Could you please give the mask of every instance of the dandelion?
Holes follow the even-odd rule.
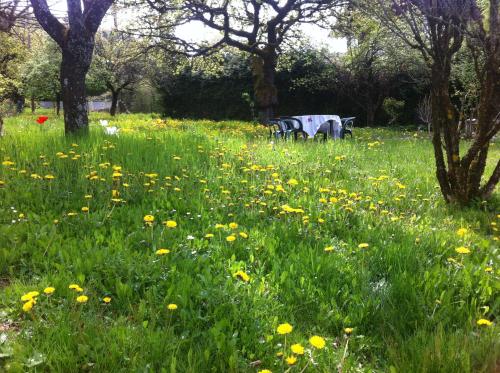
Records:
[[[298,185],[298,181],[297,180],[292,178],[293,179],[291,179],[286,183],[291,186],[295,186]]]
[[[89,208],[87,207],[83,207],[82,206],[81,211],[85,213],[89,212]]]
[[[87,302],[88,300],[88,296],[84,295],[83,295],[76,297],[76,301],[79,303],[83,303],[82,304]]]
[[[47,295],[50,295],[54,293],[55,292],[55,288],[53,287],[48,287],[44,289],[44,293]]]
[[[104,297],[103,300],[104,303],[109,304],[111,302],[112,298],[110,297]]]
[[[172,220],[169,220],[162,223],[168,228],[176,228],[177,226],[177,222]]]
[[[249,275],[243,271],[240,270],[235,273],[234,274],[233,276],[240,279],[241,280],[245,282],[248,282],[250,279]]]
[[[292,355],[292,356],[286,358],[286,360],[287,364],[291,366],[292,365],[293,365],[297,362],[297,358],[296,357]]]
[[[283,335],[285,335],[291,333],[293,329],[292,325],[291,325],[288,323],[283,323],[278,326],[277,329],[278,334]]]
[[[21,297],[21,301],[25,302],[30,301],[37,297],[39,294],[39,292],[37,291],[32,291],[25,294]]]
[[[325,339],[319,336],[312,336],[309,340],[310,344],[317,349],[323,349],[325,346]]]
[[[267,369],[262,369],[264,370],[259,370],[258,373],[272,373],[272,371]]]
[[[233,222],[229,224],[229,228],[233,229],[237,229],[238,228],[238,224],[234,222]]]
[[[211,233],[207,233],[204,237],[208,239],[215,237],[213,236],[215,235]]]
[[[232,235],[228,236],[226,238],[227,243],[228,242],[232,242],[236,240],[236,236]]]
[[[344,328],[344,332],[349,335],[350,334],[353,332],[353,328],[347,327],[348,328]]]
[[[460,254],[470,254],[470,252],[471,252],[469,248],[461,246],[461,247],[456,248],[455,251]]]
[[[170,250],[166,249],[159,249],[156,251],[156,255],[160,255],[158,256],[169,254],[170,252]]]
[[[486,319],[480,319],[477,321],[477,325],[482,326],[491,326],[493,323],[490,321]]]
[[[292,352],[297,355],[303,355],[304,353],[304,347],[300,344],[293,344],[291,347]]]
[[[32,299],[23,304],[23,308],[22,306],[23,311],[27,313],[31,311],[35,303],[36,302]]]
[[[153,215],[145,215],[143,219],[146,224],[151,224],[153,223],[155,219]]]
[[[369,244],[367,243],[362,243],[358,245],[358,248],[361,249],[368,248],[369,246]]]
[[[167,305],[167,309],[173,311],[178,309],[178,306],[175,304],[172,303]]]
[[[461,228],[456,231],[456,232],[459,237],[463,237],[468,233],[468,229],[466,228]]]
[[[334,247],[333,246],[330,246],[325,248],[324,249],[325,252],[330,252],[334,251]]]
[[[69,289],[75,290],[77,292],[83,292],[83,287],[82,289],[79,285],[75,284],[71,284],[70,286],[69,284]]]
[[[239,236],[245,239],[249,238],[248,237],[248,234],[244,232],[239,232]]]

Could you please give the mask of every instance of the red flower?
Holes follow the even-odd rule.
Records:
[[[48,116],[39,116],[37,120],[36,121],[37,123],[41,125],[50,118],[46,117]]]

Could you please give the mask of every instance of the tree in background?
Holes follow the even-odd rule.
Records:
[[[19,0],[1,0],[0,3],[0,136],[3,135],[3,103],[7,98],[11,98],[17,91],[19,87],[19,67],[21,59],[23,55],[23,50],[20,45],[12,35],[16,25],[26,22],[29,18],[29,6]]]
[[[252,56],[251,65],[253,80],[255,104],[259,114],[259,119],[263,124],[273,117],[278,103],[278,90],[275,83],[278,60],[281,47],[290,38],[296,30],[296,26],[302,23],[320,23],[338,5],[345,2],[341,0],[289,0],[282,2],[271,0],[247,0],[237,1],[215,0],[192,0],[179,2],[166,0],[144,0],[152,9],[161,15],[173,12],[180,15],[173,24],[184,24],[195,21],[200,22],[210,28],[220,32],[221,36],[219,40],[210,45],[198,45],[175,39],[171,34],[167,35],[168,48],[174,43],[182,46],[185,52],[195,55],[206,54],[219,49],[224,45],[233,47],[248,53]],[[161,32],[164,26],[160,23],[157,27],[149,27],[146,33],[155,30]],[[154,32],[151,36],[155,38]]]
[[[422,60],[419,55],[405,47],[401,40],[376,19],[364,14],[357,8],[351,5],[344,8],[337,23],[333,27],[333,34],[338,37],[346,38],[348,42],[348,51],[342,59],[341,72],[338,83],[343,91],[366,115],[366,126],[374,126],[377,113],[384,109],[394,123],[398,116],[394,117],[394,104],[396,98],[389,99],[392,93],[399,90],[405,85],[415,85],[420,83],[424,74],[424,68]]]
[[[5,33],[10,33],[14,28],[20,21],[28,21],[30,14],[30,8],[28,4],[24,1],[18,0],[0,0],[0,32]]]
[[[66,133],[86,132],[88,128],[88,117],[85,78],[91,65],[95,42],[95,35],[105,14],[112,4],[114,0],[82,0],[67,0],[68,14],[68,24],[61,23],[51,12],[46,0],[31,0],[35,15],[41,26],[59,46],[62,52],[62,58],[60,72],[60,79],[64,109],[65,129]]]
[[[500,179],[500,160],[497,164],[491,176],[482,184],[490,142],[500,129],[500,0],[491,0],[482,2],[474,0],[437,0],[433,1],[411,0],[356,1],[356,3],[375,15],[409,46],[419,51],[426,62],[431,73],[431,87],[433,142],[436,165],[436,175],[445,201],[467,204],[476,199],[486,199],[490,197]],[[480,85],[478,107],[478,128],[471,145],[465,152],[460,152],[459,112],[453,104],[450,94],[450,81],[454,57],[465,45],[465,41],[474,59],[474,70]],[[482,9],[483,2],[487,9]]]
[[[32,97],[32,99],[44,99],[56,102],[56,114],[59,115],[61,98],[61,86],[59,78],[59,67],[61,63],[62,56],[59,47],[51,40],[45,39],[40,46],[36,48],[36,52],[31,54],[30,58],[22,65],[22,83],[21,90],[24,97]]]
[[[110,32],[103,32],[97,35],[96,44],[93,63],[90,70],[91,79],[98,80],[111,92],[112,98],[110,113],[113,117],[117,112],[118,102],[121,93],[125,90],[132,90],[134,86],[144,79],[147,64],[146,62],[147,56],[140,53],[140,43],[130,35],[115,31]]]

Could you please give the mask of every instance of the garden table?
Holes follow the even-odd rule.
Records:
[[[292,117],[302,121],[303,129],[310,137],[314,137],[320,129],[325,130],[335,139],[341,138],[341,132],[342,126],[340,117],[337,115],[301,115]],[[327,122],[332,121],[332,124]]]

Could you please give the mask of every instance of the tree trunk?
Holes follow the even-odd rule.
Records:
[[[34,114],[36,110],[36,105],[34,96],[32,96],[30,100],[31,111],[33,115]]]
[[[70,49],[63,49],[60,76],[62,91],[62,99],[64,112],[65,128],[65,133],[79,133],[88,131],[88,107],[86,93],[85,79],[91,62],[94,45],[94,41],[93,37],[77,36],[73,36],[73,47]]]
[[[277,89],[275,83],[275,78],[277,62],[277,57],[275,51],[271,51],[267,53],[266,57],[254,56],[252,62],[252,72],[254,83],[254,95],[260,123],[268,123],[274,116],[274,111],[278,104],[278,100]]]
[[[109,7],[113,4],[114,0],[84,1],[67,1],[68,8],[67,13],[67,24],[61,23],[48,7],[46,0],[30,0],[34,14],[40,25],[61,48],[62,56],[60,75],[66,134],[88,132],[88,118],[85,83],[85,78],[91,63],[95,42],[95,35]]]
[[[59,118],[60,115],[61,103],[61,95],[62,94],[58,93],[56,95],[56,114]]]
[[[110,113],[111,116],[115,116],[117,111],[118,101],[120,91],[118,90],[112,90],[112,100],[111,104]]]
[[[446,66],[440,66],[436,65],[433,69],[432,74],[432,90],[431,88],[432,112],[433,141],[436,165],[436,174],[444,199],[448,202],[453,202],[468,203],[468,198],[465,194],[463,189],[460,165],[459,149],[458,115],[451,101],[449,93],[449,79],[450,69]],[[446,154],[442,151],[444,146]]]
[[[376,109],[372,103],[368,102],[366,104],[366,117],[367,115],[366,121],[366,125],[369,127],[373,127],[375,123],[375,119]]]
[[[4,133],[3,130],[3,119],[0,113],[0,137],[2,137]]]
[[[17,100],[16,101],[16,112],[17,114],[21,114],[23,111],[25,102],[25,98],[23,96],[19,96]]]

